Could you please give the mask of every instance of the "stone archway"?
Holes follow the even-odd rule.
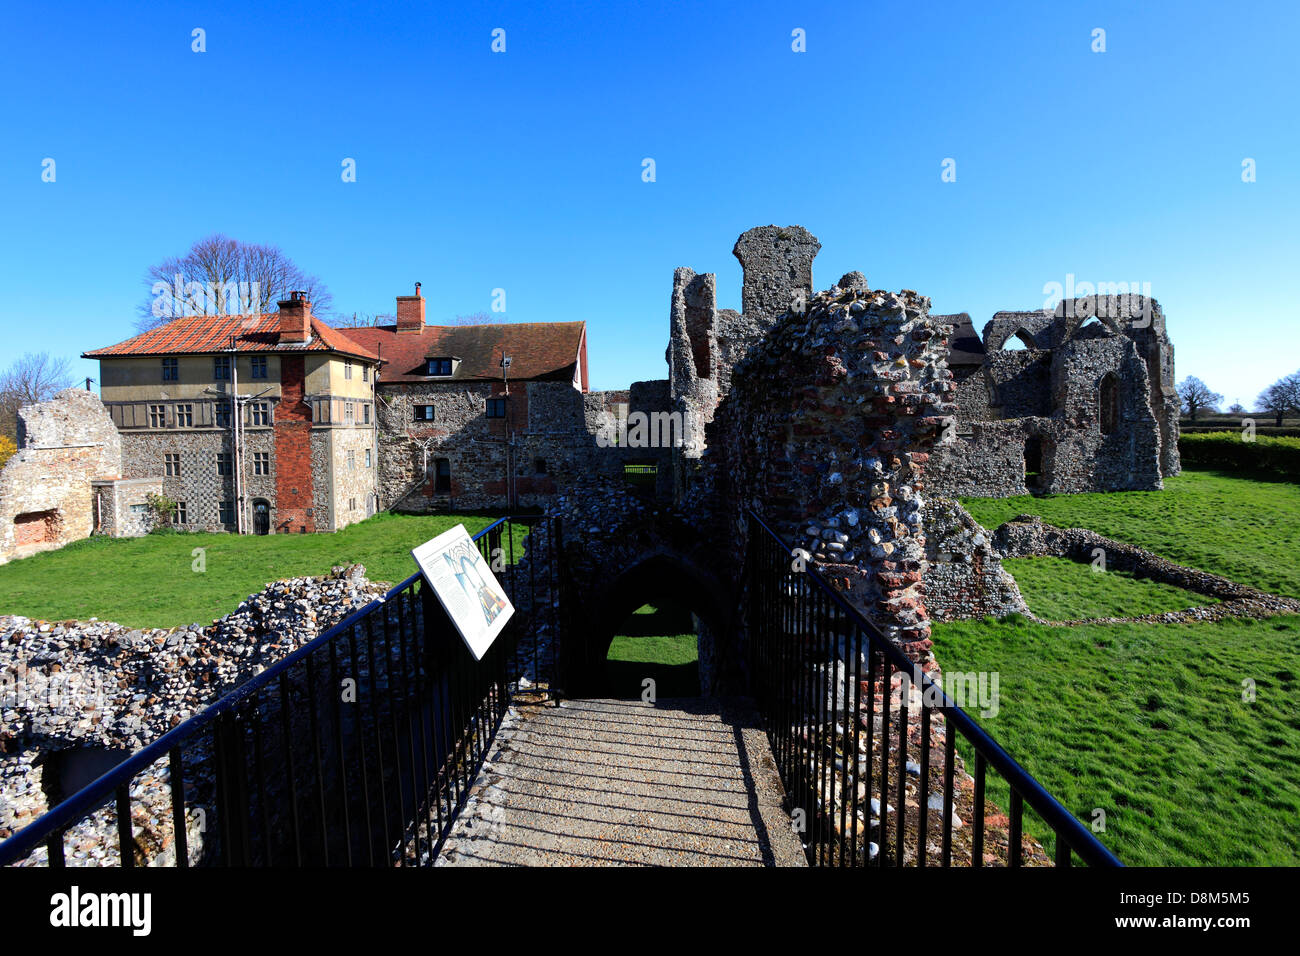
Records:
[[[620,570],[601,579],[574,581],[575,611],[560,650],[560,669],[565,693],[570,696],[590,696],[602,693],[605,663],[614,637],[630,615],[643,605],[667,600],[690,611],[698,623],[700,686],[705,696],[716,691],[734,664],[730,639],[734,633],[734,589],[731,583],[685,552],[662,546],[649,549],[623,563]]]

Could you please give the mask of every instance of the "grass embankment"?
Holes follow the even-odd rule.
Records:
[[[133,539],[92,538],[0,566],[0,613],[50,620],[97,618],[136,627],[169,627],[208,621],[233,611],[241,601],[275,579],[326,574],[334,565],[363,564],[370,580],[398,583],[417,571],[409,549],[462,522],[472,534],[496,519],[480,515],[402,515],[380,514],[331,534],[243,536],[217,533],[155,534]]]
[[[1148,549],[1172,561],[1222,575],[1237,582],[1290,597],[1300,596],[1300,485],[1284,482],[1255,481],[1209,471],[1190,471],[1166,481],[1164,491],[961,500],[978,522],[991,530],[1020,513],[1040,514],[1045,521],[1063,527],[1080,527]]]
[[[999,676],[998,715],[979,720],[997,740],[1087,825],[1099,809],[1106,815],[1102,840],[1129,865],[1300,865],[1300,710],[1295,705],[1300,671],[1300,616],[1190,624],[1133,624],[1050,627],[1015,618],[935,625],[936,652],[944,670],[996,672]],[[1164,557],[1278,593],[1300,597],[1300,487],[1285,482],[1258,482],[1212,472],[1189,472],[1167,482],[1165,491],[964,501],[971,513],[989,529],[1019,513],[1036,513],[1055,525],[1083,527],[1154,551]],[[1183,592],[1067,561],[1027,559],[1008,562],[1034,612],[1052,619],[1142,614],[1185,603]],[[1006,793],[990,776],[990,799],[1006,809]],[[1042,824],[1027,818],[1026,829],[1051,845]]]

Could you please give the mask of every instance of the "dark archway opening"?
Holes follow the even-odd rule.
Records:
[[[1037,436],[1031,436],[1026,440],[1024,452],[1024,482],[1027,489],[1031,492],[1039,492],[1043,485],[1043,448],[1042,439]]]
[[[660,600],[655,604],[643,605],[625,619],[612,640],[606,657],[603,696],[622,699],[641,699],[648,689],[652,689],[655,697],[676,698],[700,696],[699,663],[699,636],[695,619],[688,609],[672,600]]]
[[[662,552],[644,557],[586,598],[587,606],[562,648],[565,693],[573,697],[642,696],[642,680],[651,675],[618,665],[621,660],[642,666],[673,667],[691,663],[683,658],[688,634],[695,634],[697,651],[694,680],[690,680],[691,667],[667,671],[668,688],[656,688],[656,698],[667,698],[669,689],[685,686],[696,694],[711,695],[719,670],[728,668],[732,610],[731,588],[715,574],[676,553]],[[635,675],[635,694],[631,694],[627,683]],[[610,668],[612,648],[615,667]],[[667,638],[659,641],[646,641],[650,638]]]
[[[1113,373],[1108,373],[1102,378],[1098,393],[1100,430],[1104,434],[1109,434],[1115,431],[1118,426],[1119,418],[1119,390],[1117,378]]]

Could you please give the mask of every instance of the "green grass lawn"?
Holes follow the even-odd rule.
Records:
[[[1218,603],[1217,599],[1120,571],[1095,571],[1091,565],[1056,557],[1036,557],[1004,560],[1003,566],[1015,579],[1030,610],[1041,618],[1057,621],[1102,617],[1131,617]]]
[[[641,698],[644,678],[654,678],[656,696],[663,698],[699,696],[700,692],[698,666],[698,642],[689,613],[676,607],[645,605],[636,611],[624,626],[625,633],[615,636],[607,656],[606,679],[608,696],[620,698]]]
[[[275,579],[326,574],[332,566],[361,563],[371,580],[398,583],[417,571],[409,549],[462,522],[472,534],[496,519],[480,515],[403,515],[380,514],[335,533],[298,535],[158,534],[129,539],[93,538],[0,566],[0,613],[50,620],[85,619],[92,616],[136,627],[168,627],[208,621],[233,611],[241,601]],[[192,551],[202,547],[206,569],[196,573]]]
[[[1300,711],[1295,704],[1300,689],[1300,617],[1240,620],[1190,625],[1122,625],[1051,628],[1021,620],[965,622],[934,626],[935,651],[945,670],[999,673],[999,713],[979,722],[1079,819],[1090,824],[1095,807],[1106,811],[1106,831],[1098,837],[1128,865],[1300,865]],[[1243,680],[1254,680],[1256,701],[1243,703]],[[1005,791],[990,784],[990,798],[1006,809]],[[1026,829],[1042,840],[1047,833],[1038,821],[1026,821]]]
[[[1101,534],[1149,549],[1172,561],[1223,575],[1240,583],[1292,597],[1300,596],[1300,484],[1257,481],[1204,471],[1190,471],[1166,481],[1164,491],[961,500],[963,504],[978,521],[990,530],[1021,512],[1040,515],[1048,522],[1063,527],[1084,527]]]
[[[1105,811],[1106,829],[1099,838],[1130,865],[1300,865],[1300,709],[1296,705],[1300,667],[1300,617],[1189,624],[1086,625],[1067,629],[1038,625],[1015,616],[1000,622],[991,619],[934,625],[935,652],[944,670],[999,673],[999,713],[980,723],[1080,820],[1091,824],[1095,808]],[[1033,513],[1056,525],[1082,527],[1153,550],[1164,557],[1278,593],[1300,597],[1300,489],[1295,484],[1249,480],[1211,472],[1186,472],[1158,491],[963,501],[975,518],[990,529],[1019,513]],[[1133,615],[1209,602],[1205,598],[1114,572],[1092,573],[1090,566],[1050,557],[1006,561],[1034,612],[1049,619]],[[1026,830],[1051,845],[1042,822],[1026,819]],[[990,780],[990,798],[1006,810],[1006,792]],[[1256,701],[1243,703],[1243,681],[1254,681]]]

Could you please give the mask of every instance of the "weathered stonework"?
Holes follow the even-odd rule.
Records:
[[[121,447],[118,433],[99,398],[86,390],[68,389],[49,401],[19,409],[19,449],[0,471],[0,563],[64,545],[89,536],[95,528],[93,480],[119,476],[121,468]]]
[[[1024,494],[1160,489],[1164,477],[1178,473],[1176,394],[1174,390],[1173,348],[1167,335],[1163,313],[1155,300],[1140,296],[1096,296],[1062,301],[1054,312],[999,312],[985,327],[982,340],[968,345],[952,365],[957,386],[958,419],[931,461],[931,487],[942,494],[999,497]],[[1012,338],[1023,342],[1024,351],[1002,351]],[[969,316],[951,316],[969,326]]]

